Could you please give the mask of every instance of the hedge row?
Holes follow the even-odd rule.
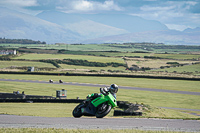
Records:
[[[41,62],[50,63],[56,67],[56,68],[60,68],[60,64],[59,66],[56,60],[38,60]]]
[[[57,67],[57,68],[61,67],[57,64],[62,64],[75,65],[84,66],[99,67],[105,67],[109,66],[116,67],[122,66],[126,67],[126,64],[113,62],[108,63],[94,62],[90,62],[86,60],[70,59],[65,59],[63,60],[40,60],[40,62],[43,62],[50,63]]]

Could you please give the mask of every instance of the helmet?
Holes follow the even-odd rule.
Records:
[[[110,92],[113,93],[117,93],[118,91],[118,86],[115,84],[111,84],[110,88]]]

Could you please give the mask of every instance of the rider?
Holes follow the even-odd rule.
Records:
[[[111,84],[110,87],[108,87],[100,88],[100,92],[102,92],[98,94],[99,93],[94,93],[92,94],[87,96],[88,99],[92,100],[98,97],[101,97],[99,96],[103,93],[106,93],[110,92],[116,100],[116,94],[118,91],[118,86],[115,84]]]

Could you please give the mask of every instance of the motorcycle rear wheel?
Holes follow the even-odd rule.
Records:
[[[80,118],[82,116],[81,107],[82,106],[84,105],[80,104],[78,105],[74,108],[74,109],[72,113],[75,118]]]
[[[96,118],[102,118],[108,114],[111,110],[112,109],[111,105],[106,104],[108,103],[104,103],[100,105],[99,104],[96,114]]]

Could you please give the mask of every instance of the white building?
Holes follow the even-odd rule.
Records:
[[[7,55],[11,54],[16,55],[17,53],[17,51],[15,50],[0,50],[0,55]]]

